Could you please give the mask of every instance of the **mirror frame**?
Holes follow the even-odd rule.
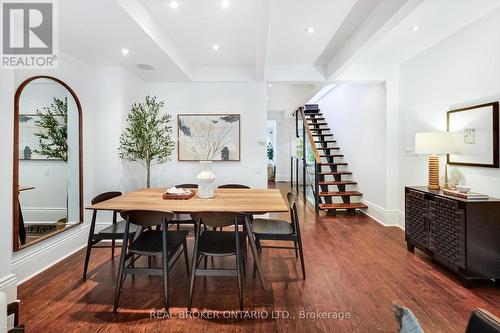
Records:
[[[13,143],[13,205],[13,251],[18,251],[56,235],[82,223],[83,223],[83,153],[82,142],[83,138],[82,127],[82,109],[81,104],[76,94],[66,83],[59,79],[51,76],[40,75],[28,78],[22,82],[16,91],[14,99],[14,129],[13,134],[14,138]],[[72,225],[40,238],[28,244],[20,245],[19,236],[19,155],[19,110],[20,98],[23,90],[28,84],[37,79],[48,79],[60,84],[71,94],[77,106],[79,125],[78,123],[79,134],[78,132],[79,152],[79,222]]]

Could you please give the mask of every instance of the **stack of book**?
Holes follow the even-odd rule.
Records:
[[[490,196],[483,194],[473,192],[463,193],[462,193],[456,190],[453,190],[443,189],[443,194],[456,197],[467,200],[488,200]]]

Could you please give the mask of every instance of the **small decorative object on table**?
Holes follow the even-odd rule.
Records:
[[[185,189],[173,187],[169,189],[168,189],[166,193],[163,194],[163,199],[168,200],[186,200],[192,198],[195,194],[196,192],[189,189]]]
[[[466,186],[457,186],[457,190],[448,190],[444,189],[443,194],[467,200],[488,200],[489,196],[488,195],[472,192],[468,192],[470,191],[470,187]]]
[[[211,168],[211,161],[200,161],[201,166],[201,170],[197,176],[198,184],[198,197],[203,199],[214,198],[214,190],[213,183],[216,177]]]

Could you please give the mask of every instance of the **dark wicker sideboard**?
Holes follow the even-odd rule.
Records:
[[[472,281],[480,279],[494,279],[498,287],[500,280],[500,200],[496,199],[477,201],[470,201],[445,195],[440,191],[432,191],[424,187],[405,187],[405,236],[408,250],[413,252],[415,247],[428,254],[435,260],[460,275],[464,284],[468,287],[472,287]]]

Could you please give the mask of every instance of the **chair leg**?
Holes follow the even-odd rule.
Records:
[[[202,228],[198,228],[196,233],[195,236],[195,244],[193,252],[192,268],[191,272],[190,281],[190,285],[188,301],[188,312],[191,312],[192,306],[192,302],[194,290],[195,279],[197,266],[198,264],[198,242],[200,230],[198,230]]]
[[[237,249],[236,260],[237,277],[238,289],[239,303],[240,311],[243,311],[243,301],[242,282],[242,277],[241,258],[241,254],[239,249]]]
[[[86,255],[84,264],[83,279],[85,282],[86,280],[86,276],[87,274],[89,261],[92,247],[92,239],[90,238],[88,243],[86,251]]]
[[[295,240],[294,242],[295,252],[296,259],[297,258],[299,257],[298,252],[298,244]]]
[[[124,270],[125,270],[126,244],[123,244],[122,247],[120,259],[119,269],[117,277],[116,285],[115,290],[114,304],[113,311],[115,314],[117,311],[119,302],[120,294],[122,289]]]
[[[260,252],[262,249],[260,241],[260,238],[256,235],[255,237],[255,241],[256,247]]]
[[[165,253],[162,255],[163,267],[163,276],[164,290],[164,294],[165,310],[168,314],[169,310],[169,301],[168,282],[169,270],[168,259],[168,255],[169,254]]]
[[[115,239],[112,239],[111,255],[111,259],[113,260],[115,255]]]
[[[181,230],[180,229],[180,225],[181,224],[177,223],[177,231]]]
[[[302,243],[300,239],[300,237],[297,242],[298,242],[300,258],[301,262],[302,273],[303,275],[303,279],[306,279],[305,263],[303,254],[303,250]]]
[[[152,256],[148,256],[148,268],[151,269],[152,267]]]
[[[191,312],[192,306],[193,293],[194,293],[195,278],[197,266],[197,251],[195,250],[196,251],[193,255],[192,267],[191,271],[190,282],[189,296],[188,301],[188,312]]]
[[[186,239],[184,239],[183,242],[183,250],[187,275],[190,276],[190,272],[189,261],[188,257],[187,244]]]

